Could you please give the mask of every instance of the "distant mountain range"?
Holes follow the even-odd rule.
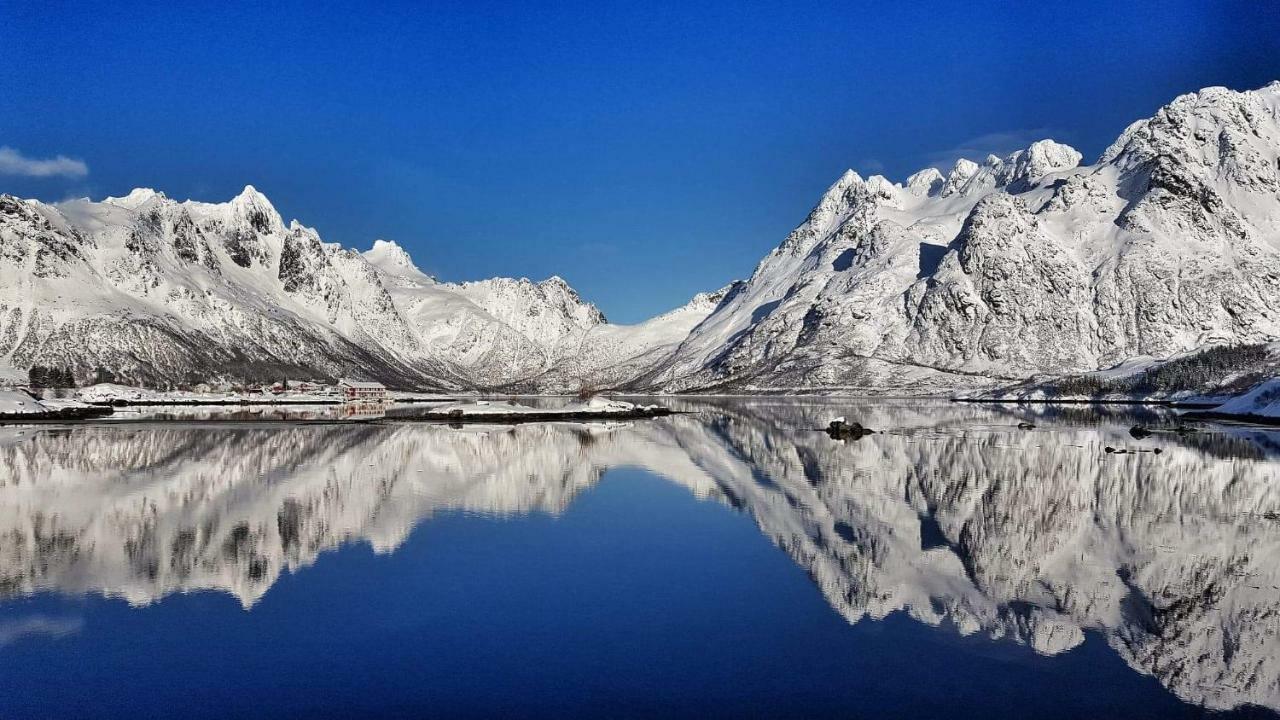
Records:
[[[815,390],[936,392],[985,387],[1038,375],[1088,372],[1141,358],[1163,358],[1212,344],[1266,342],[1280,336],[1280,82],[1253,92],[1211,88],[1177,98],[1150,118],[1134,123],[1090,166],[1071,148],[1046,139],[1003,158],[959,162],[946,174],[927,168],[900,184],[847,172],[827,191],[802,224],[759,264],[753,275],[636,326],[614,325],[557,276],[538,283],[504,278],[453,285],[428,276],[393,242],[380,241],[363,253],[323,242],[312,228],[284,222],[267,198],[250,186],[227,203],[178,202],[145,188],[99,202],[76,200],[50,204],[0,194],[0,363],[14,371],[37,365],[69,367],[84,381],[99,367],[138,384],[350,375],[379,379],[397,387],[446,390],[573,391],[585,387],[657,391],[740,391]]]

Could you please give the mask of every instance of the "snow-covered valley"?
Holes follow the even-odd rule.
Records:
[[[635,326],[613,325],[560,278],[447,283],[422,273],[402,248],[385,240],[363,253],[323,241],[315,229],[283,220],[267,198],[251,187],[226,203],[180,202],[141,188],[124,197],[47,203],[0,195],[0,364],[15,372],[36,365],[68,367],[83,381],[100,366],[137,384],[177,384],[219,379],[361,376],[406,389],[572,392],[584,387],[673,392],[802,390],[924,393],[984,389],[1038,375],[1091,372],[1138,358],[1165,358],[1209,345],[1270,342],[1280,334],[1280,82],[1252,92],[1212,88],[1179,97],[1150,118],[1133,123],[1091,166],[1072,148],[1045,139],[1004,158],[957,162],[946,175],[930,167],[898,184],[848,171],[831,186],[801,225],[758,265],[751,278],[693,298],[688,304]]]

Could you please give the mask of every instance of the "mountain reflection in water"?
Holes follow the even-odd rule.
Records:
[[[698,498],[722,501],[749,514],[761,531],[807,572],[831,606],[851,624],[901,611],[920,622],[1025,645],[1046,656],[1071,651],[1095,631],[1131,668],[1154,677],[1182,700],[1217,710],[1251,706],[1280,710],[1280,446],[1277,432],[1219,427],[1191,434],[1161,433],[1140,442],[1128,435],[1130,424],[1174,427],[1173,413],[1159,411],[990,407],[927,402],[733,400],[672,401],[692,414],[636,423],[550,424],[457,429],[417,423],[230,426],[163,424],[0,429],[0,602],[39,593],[104,594],[144,607],[172,593],[206,589],[231,593],[247,608],[258,602],[284,572],[308,567],[327,549],[360,540],[382,553],[395,551],[417,525],[446,510],[507,517],[534,512],[560,513],[611,468],[640,467],[686,488]],[[840,413],[883,432],[843,443],[815,430]],[[54,618],[23,621],[53,624],[15,632],[70,632]],[[1163,451],[1106,454],[1107,447]]]

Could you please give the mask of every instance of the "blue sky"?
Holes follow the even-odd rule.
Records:
[[[227,199],[250,183],[268,195],[285,216],[318,228],[325,239],[364,249],[380,236],[405,244],[423,269],[449,280],[560,274],[615,321],[636,321],[750,273],[846,167],[899,180],[925,165],[948,162],[958,153],[1007,152],[1046,135],[1078,147],[1090,161],[1127,125],[1178,95],[1210,84],[1246,89],[1280,78],[1280,9],[1272,2],[1155,3],[671,3],[444,3],[366,8],[362,2],[189,5],[0,2],[0,148],[0,191],[44,199],[123,194],[135,186],[155,187],[176,198]]]

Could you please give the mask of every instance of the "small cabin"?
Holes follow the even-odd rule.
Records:
[[[386,398],[387,390],[381,383],[369,381],[359,381],[348,379],[341,379],[337,385],[344,400],[350,401],[355,400],[382,400]]]

